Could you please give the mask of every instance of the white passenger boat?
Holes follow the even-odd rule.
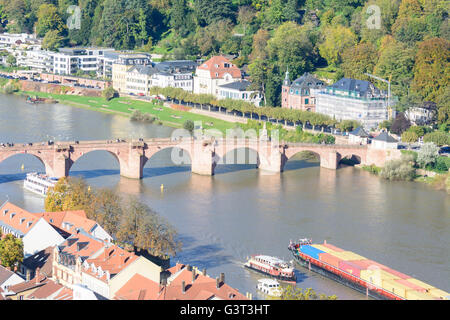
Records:
[[[267,278],[258,280],[257,289],[266,294],[267,295],[275,297],[280,297],[282,294],[282,289],[278,281],[274,279],[265,279]]]
[[[49,177],[47,175],[34,172],[32,173],[27,173],[26,178],[24,181],[24,188],[28,190],[41,195],[46,196],[49,189],[50,188],[55,186],[58,180],[57,178]]]

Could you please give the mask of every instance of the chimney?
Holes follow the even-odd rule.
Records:
[[[216,288],[219,289],[220,287],[220,282],[219,278],[216,278]]]
[[[26,272],[26,281],[27,283],[30,279],[30,277],[31,273],[29,269],[27,269]]]
[[[194,270],[192,270],[192,282],[193,284],[196,278],[196,271]]]
[[[39,284],[40,280],[39,282],[40,274],[40,270],[39,266],[36,270],[35,275],[36,280],[36,284]]]
[[[206,276],[206,268],[204,268],[202,272],[203,276]]]
[[[225,275],[226,274],[222,273],[220,275],[220,281],[223,285],[225,282]]]
[[[185,294],[186,290],[185,281],[182,281],[182,293]]]
[[[188,264],[187,266],[186,264],[186,269],[189,271],[193,270],[192,269],[192,267]]]

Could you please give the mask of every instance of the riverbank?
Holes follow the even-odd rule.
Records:
[[[446,173],[440,173],[434,172],[433,176],[426,174],[418,174],[423,172],[416,169],[416,177],[411,181],[416,182],[424,183],[434,188],[434,189],[444,191],[450,194],[450,172]],[[372,165],[370,166],[355,165],[355,168],[361,169],[379,177],[380,173],[383,168]]]
[[[25,91],[15,93],[20,96],[30,96],[57,100],[59,103],[71,106],[100,112],[113,114],[130,117],[135,110],[148,114],[156,119],[155,123],[158,124],[176,128],[182,128],[185,120],[197,121],[201,121],[204,129],[216,129],[224,133],[229,129],[236,127],[236,123],[223,120],[195,113],[191,113],[187,111],[175,110],[162,104],[125,97],[120,97],[107,101],[102,97],[90,97],[75,95],[68,95],[31,91]]]

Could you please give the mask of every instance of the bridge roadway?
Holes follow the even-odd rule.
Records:
[[[250,139],[221,139],[217,140],[185,138],[178,140],[170,138],[159,138],[157,139],[120,140],[64,141],[55,142],[50,145],[46,142],[29,144],[16,144],[12,146],[0,145],[0,162],[12,156],[19,154],[29,154],[34,156],[42,162],[48,175],[58,178],[68,176],[71,166],[82,156],[93,151],[104,150],[113,155],[119,162],[121,175],[130,178],[140,179],[143,175],[143,169],[146,163],[153,155],[162,150],[174,147],[178,152],[172,152],[172,161],[176,164],[184,164],[191,163],[192,172],[205,175],[213,175],[215,166],[225,158],[228,165],[231,159],[224,156],[234,150],[238,150],[237,162],[245,160],[245,149],[250,149],[255,151],[257,155],[257,165],[259,169],[274,172],[282,172],[286,162],[298,152],[307,151],[315,153],[319,158],[321,167],[329,169],[337,169],[340,160],[347,157],[356,157],[361,164],[383,166],[386,161],[400,157],[400,150],[394,150],[374,149],[369,146],[353,145],[335,145],[275,142]]]

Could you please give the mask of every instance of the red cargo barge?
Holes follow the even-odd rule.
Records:
[[[333,265],[324,262],[300,251],[301,246],[307,245],[311,245],[312,241],[309,239],[301,239],[298,243],[290,242],[288,248],[292,253],[296,261],[301,265],[309,269],[322,275],[354,289],[375,299],[392,300],[404,300],[403,298],[380,287],[374,285]]]

